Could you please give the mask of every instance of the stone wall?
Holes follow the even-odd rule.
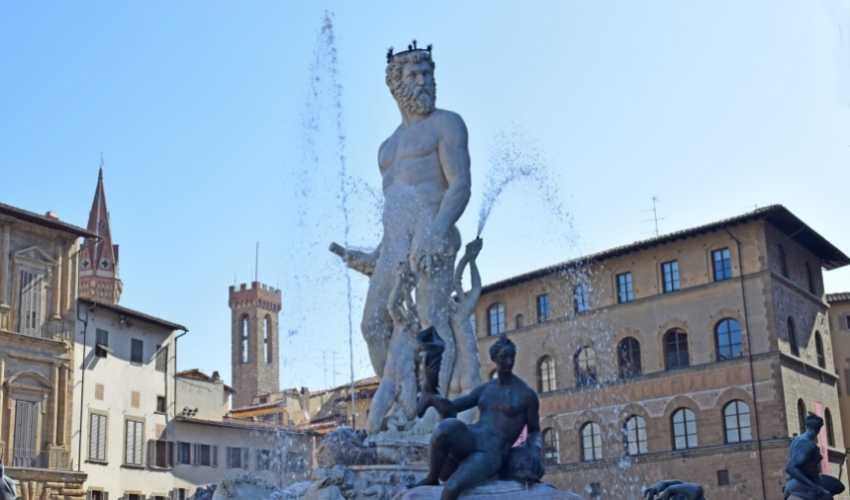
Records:
[[[18,468],[6,468],[7,475],[18,481],[18,494],[22,500],[53,500],[57,499],[70,500],[85,500],[86,494],[84,487],[84,483],[87,477],[85,473],[40,469]]]

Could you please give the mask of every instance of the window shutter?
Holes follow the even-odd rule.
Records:
[[[243,469],[248,470],[249,468],[249,456],[250,456],[248,448],[242,448],[242,462],[243,460],[242,467]]]
[[[98,436],[100,435],[99,426],[99,421],[96,414],[90,414],[89,443],[89,450],[88,454],[90,459],[99,458],[98,453]],[[87,492],[87,496],[91,497],[91,492]]]
[[[200,446],[194,442],[191,446],[191,454],[190,461],[193,466],[199,466],[200,456],[199,450]]]
[[[144,465],[143,460],[144,443],[143,432],[143,424],[140,422],[136,422],[136,434],[135,438],[136,450],[136,454],[137,464]]]
[[[124,462],[128,464],[132,463],[133,449],[133,432],[132,421],[127,420],[129,421],[125,421],[125,458]]]
[[[109,500],[109,493],[105,491],[103,492],[102,493],[102,499],[105,500]]]
[[[175,443],[170,440],[167,444],[167,467],[174,467],[176,461],[175,458]]]
[[[211,454],[212,456],[211,461],[212,467],[218,467],[218,447],[216,446],[211,446]]]
[[[156,440],[147,440],[147,464],[151,467],[160,465],[156,459]]]
[[[107,438],[108,420],[105,415],[99,415],[98,420],[100,423],[98,427],[98,454],[99,458],[105,461],[107,460]]]

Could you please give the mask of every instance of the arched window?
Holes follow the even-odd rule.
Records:
[[[602,459],[602,442],[600,426],[594,422],[586,422],[581,428],[581,437],[582,461],[589,462]]]
[[[740,326],[737,320],[729,318],[720,321],[715,328],[715,339],[717,360],[727,360],[737,358],[742,356],[742,338]]]
[[[800,353],[797,339],[795,325],[792,317],[789,316],[787,320],[787,338],[789,345],[791,353],[795,356],[799,357]]]
[[[826,368],[826,361],[823,343],[822,338],[820,332],[815,331],[815,344],[817,359],[817,363],[820,368]]]
[[[524,315],[522,314],[517,314],[515,317],[515,327],[516,329],[520,329],[524,327]]]
[[[749,406],[745,402],[738,400],[733,400],[726,405],[723,410],[724,419],[725,439],[725,443],[736,443],[752,440],[752,435]]]
[[[249,362],[249,319],[248,315],[243,315],[240,321],[240,341],[241,361],[244,365]]]
[[[619,377],[625,379],[635,377],[641,375],[641,360],[640,345],[639,341],[632,337],[625,337],[618,345],[617,354],[618,352],[618,361]]]
[[[834,430],[831,412],[827,407],[824,411],[824,417],[827,440],[828,447],[835,447],[835,441]]]
[[[267,314],[264,319],[263,339],[264,345],[264,358],[267,364],[271,364],[273,361],[272,334],[272,328],[273,328],[271,316]]]
[[[505,331],[505,305],[500,303],[494,303],[488,309],[488,335],[493,336],[499,335]]]
[[[689,357],[687,335],[684,331],[678,329],[674,329],[667,332],[664,338],[664,344],[665,366],[667,370],[672,370],[682,368],[689,366]]]
[[[694,412],[687,408],[680,408],[674,412],[671,419],[673,439],[673,450],[679,450],[698,447],[696,418]]]
[[[632,456],[642,455],[647,453],[647,442],[646,423],[644,418],[637,415],[633,415],[626,420],[623,428],[624,442],[625,453]]]
[[[557,388],[556,379],[555,362],[550,356],[543,356],[538,363],[538,390],[542,393],[552,391]]]
[[[577,387],[582,387],[592,385],[597,382],[597,368],[595,352],[591,346],[585,346],[578,350],[574,358],[576,383]]]
[[[546,464],[557,464],[560,462],[559,451],[559,437],[557,431],[551,428],[547,428],[542,432],[543,440],[543,450],[544,460]]]
[[[799,433],[801,434],[805,432],[805,419],[807,414],[805,402],[801,399],[798,399],[797,406],[797,410]]]

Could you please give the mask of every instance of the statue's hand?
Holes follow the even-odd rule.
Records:
[[[348,267],[361,273],[367,276],[371,276],[373,274],[377,260],[377,253],[370,253],[346,248],[334,242],[329,245],[329,250],[333,253],[339,256]]]

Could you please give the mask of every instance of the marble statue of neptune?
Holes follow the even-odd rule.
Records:
[[[414,43],[407,51],[387,55],[386,82],[401,112],[401,124],[379,148],[378,161],[383,184],[384,206],[382,215],[383,235],[378,247],[370,253],[331,245],[331,250],[339,255],[348,266],[370,277],[361,328],[367,344],[372,365],[378,377],[383,375],[393,328],[393,320],[388,310],[391,292],[396,283],[400,263],[407,263],[415,275],[416,282],[415,299],[423,329],[432,325],[443,339],[453,339],[449,303],[453,288],[454,262],[461,243],[460,233],[455,226],[470,198],[470,162],[465,124],[458,114],[435,107],[436,87],[431,49],[418,49]]]

